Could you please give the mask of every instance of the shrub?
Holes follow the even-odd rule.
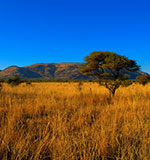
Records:
[[[20,84],[21,83],[21,79],[15,75],[16,76],[10,77],[12,78],[7,78],[5,81],[5,83],[12,85],[10,86],[15,86]]]
[[[146,85],[150,80],[150,75],[140,75],[142,76],[137,76],[136,79],[139,84]]]
[[[26,81],[26,85],[31,85],[31,81]]]

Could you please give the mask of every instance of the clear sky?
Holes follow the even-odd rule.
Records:
[[[0,69],[3,69],[11,65],[24,66],[37,63],[58,62],[83,62],[85,56],[89,55],[90,52],[95,51],[112,51],[125,56],[136,61],[141,66],[141,70],[150,73],[150,0],[0,0]]]

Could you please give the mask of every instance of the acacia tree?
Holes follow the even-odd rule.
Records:
[[[97,78],[99,84],[100,84],[106,87],[110,91],[111,95],[114,95],[117,88],[119,88],[120,85],[127,85],[131,84],[126,82],[128,81],[124,81],[128,79],[128,73],[130,72],[134,72],[138,70],[139,70],[139,66],[137,65],[135,61],[129,59],[123,56],[121,56],[113,52],[103,51],[95,51],[91,53],[90,54],[90,55],[85,57],[85,67],[81,67],[80,70],[81,73],[88,76],[93,76]]]

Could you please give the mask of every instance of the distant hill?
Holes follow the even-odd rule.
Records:
[[[71,80],[83,80],[90,79],[89,77],[82,75],[79,71],[79,67],[85,66],[84,65],[84,63],[40,63],[32,65],[23,67],[14,66],[11,66],[1,71],[0,72],[0,78],[4,79],[14,76],[12,75],[16,75],[18,76],[22,79],[50,79]],[[138,71],[134,73],[129,73],[130,77],[130,79],[135,79],[136,77],[137,76],[142,75],[146,75],[147,73],[139,71]]]

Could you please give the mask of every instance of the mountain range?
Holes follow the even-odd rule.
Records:
[[[22,79],[48,79],[55,80],[53,79],[66,80],[82,80],[91,79],[91,77],[89,77],[82,75],[79,71],[79,67],[83,67],[84,65],[84,63],[40,63],[36,64],[23,67],[13,66],[8,67],[5,69],[0,71],[0,77],[1,79],[5,79],[13,76],[14,74]],[[147,75],[147,73],[139,71],[133,73],[131,72],[129,72],[129,79],[135,79],[137,75],[138,76],[143,75]]]

